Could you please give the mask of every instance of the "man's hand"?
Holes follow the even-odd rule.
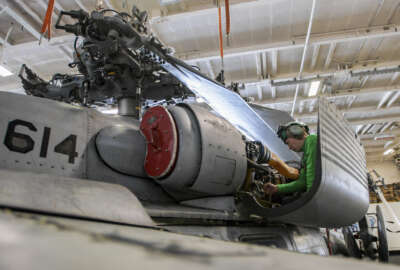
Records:
[[[278,187],[275,185],[270,183],[266,183],[263,187],[264,190],[266,194],[270,194],[271,195],[277,192],[278,191]]]

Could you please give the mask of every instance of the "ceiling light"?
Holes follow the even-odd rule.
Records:
[[[311,84],[309,91],[308,97],[309,96],[316,96],[320,85],[320,81],[313,81]]]
[[[384,155],[388,155],[394,152],[394,151],[392,148],[387,150],[382,154]]]
[[[5,77],[12,75],[14,74],[6,68],[4,66],[0,65],[0,76]]]
[[[110,109],[100,110],[101,113],[106,114],[118,114],[118,109],[116,108],[112,108],[114,109]]]
[[[181,1],[182,0],[160,0],[160,5],[163,6],[174,4],[175,4]]]

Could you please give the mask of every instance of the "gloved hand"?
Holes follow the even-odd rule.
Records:
[[[266,194],[270,194],[271,195],[277,192],[278,192],[278,187],[275,185],[271,183],[267,183],[265,184],[264,184],[263,188]]]

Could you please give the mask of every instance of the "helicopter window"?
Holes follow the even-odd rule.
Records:
[[[258,234],[256,235],[243,235],[238,239],[242,242],[259,245],[278,248],[284,249],[288,249],[288,247],[287,243],[283,237],[279,235],[272,235]]]

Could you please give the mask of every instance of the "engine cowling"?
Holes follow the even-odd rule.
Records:
[[[147,142],[146,151],[145,170],[149,176],[153,178],[172,196],[178,200],[185,200],[204,197],[233,194],[238,191],[243,184],[246,176],[247,164],[245,143],[241,135],[230,123],[198,105],[190,104],[179,104],[181,105],[166,108],[159,106],[151,108],[143,115],[140,129]]]

